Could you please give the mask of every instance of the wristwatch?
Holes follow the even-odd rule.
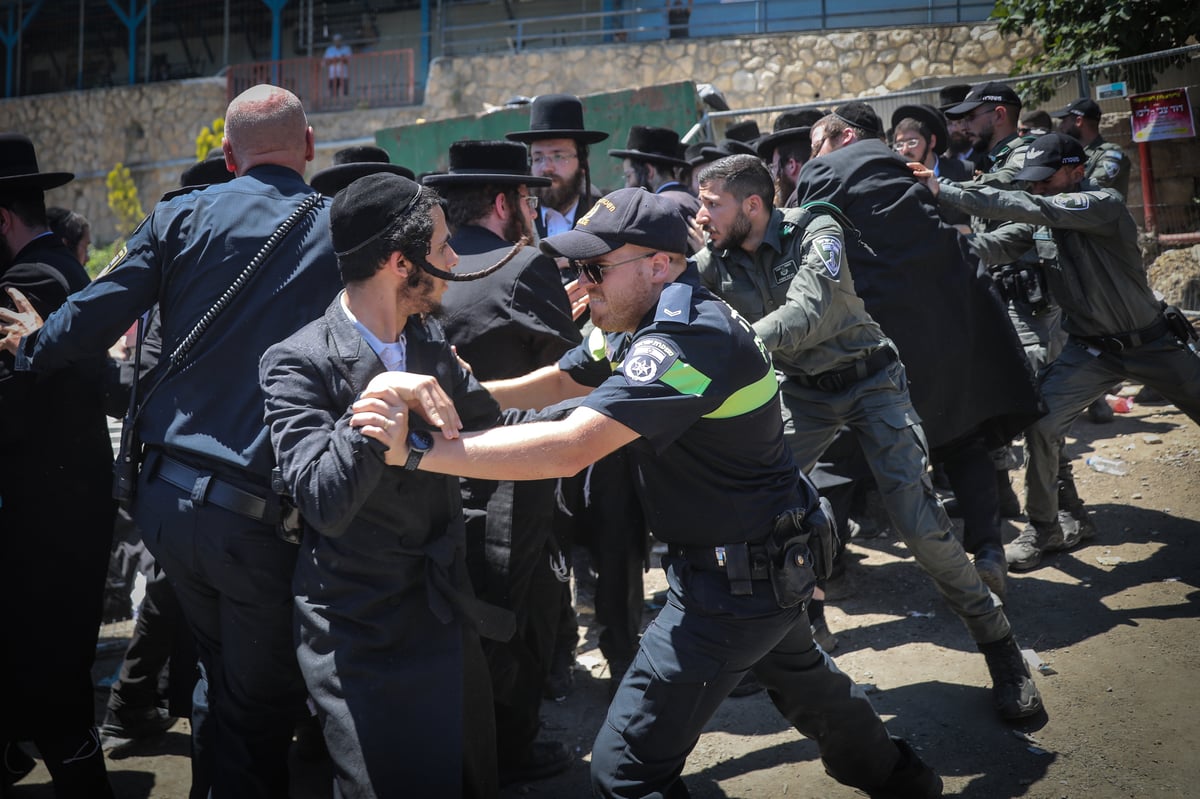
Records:
[[[409,454],[403,468],[409,471],[416,470],[423,456],[433,448],[434,438],[430,431],[422,430],[409,431],[407,441],[409,448]]]

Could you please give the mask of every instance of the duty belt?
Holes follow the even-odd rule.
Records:
[[[669,545],[668,550],[671,555],[681,558],[694,568],[704,571],[721,571],[728,575],[732,595],[749,595],[753,593],[752,580],[769,580],[769,556],[764,544],[741,542],[710,547]]]
[[[842,391],[851,386],[880,371],[896,360],[896,354],[891,347],[880,347],[866,356],[844,367],[834,369],[815,375],[789,375],[788,379],[802,386],[833,393]]]
[[[274,523],[278,515],[278,504],[275,497],[268,499],[234,485],[208,472],[196,469],[157,451],[157,465],[148,464],[152,470],[152,475],[189,494],[190,498],[198,505],[210,504],[259,522]]]
[[[1101,336],[1072,335],[1085,345],[1111,353],[1117,353],[1136,348],[1160,338],[1170,331],[1165,317],[1161,316],[1153,323],[1142,329],[1133,332],[1112,334]]]

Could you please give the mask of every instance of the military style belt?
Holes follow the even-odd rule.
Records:
[[[839,392],[856,383],[880,371],[896,360],[896,353],[892,348],[884,346],[872,351],[869,355],[841,368],[834,369],[815,375],[789,375],[788,379],[805,387],[828,392]]]
[[[1103,336],[1090,336],[1074,335],[1076,339],[1088,346],[1111,353],[1117,353],[1136,348],[1160,338],[1169,332],[1169,327],[1165,317],[1160,316],[1155,322],[1143,329],[1127,333],[1112,334]]]
[[[770,559],[764,544],[751,544],[746,542],[708,547],[671,545],[667,548],[671,555],[681,558],[694,568],[704,571],[721,571],[727,574],[731,588],[731,593],[735,595],[748,595],[754,593],[750,581],[770,579],[769,567]]]
[[[195,469],[160,452],[154,475],[181,490],[187,492],[196,504],[210,504],[260,522],[274,522],[278,514],[278,503],[242,489],[207,472]]]

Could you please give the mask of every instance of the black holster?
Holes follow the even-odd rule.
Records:
[[[817,505],[807,512],[803,509],[791,509],[777,516],[766,545],[770,561],[769,576],[780,608],[789,608],[807,602],[820,579],[824,579],[831,573],[836,542],[832,521],[833,515],[828,500],[822,497]]]
[[[1195,346],[1196,341],[1200,341],[1200,335],[1187,317],[1177,306],[1163,304],[1163,314],[1169,332],[1177,338],[1182,344]]]
[[[119,450],[114,463],[112,495],[124,509],[131,510],[135,498],[139,470],[142,458],[142,443],[137,433],[136,419],[127,417],[122,428]]]

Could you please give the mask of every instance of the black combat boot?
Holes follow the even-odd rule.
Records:
[[[941,778],[927,765],[920,758],[902,738],[892,738],[900,753],[900,758],[884,785],[867,791],[870,799],[936,799],[943,795],[943,784]]]
[[[998,713],[1004,720],[1013,720],[1034,715],[1043,709],[1042,700],[1018,645],[1011,634],[1001,640],[985,644],[979,644],[979,649],[984,655],[993,683],[993,702]]]

